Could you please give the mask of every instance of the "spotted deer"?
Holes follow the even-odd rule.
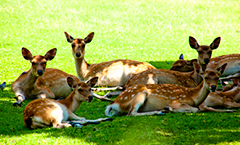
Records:
[[[128,79],[134,74],[150,69],[154,69],[156,68],[148,63],[131,60],[126,60],[122,59],[104,62],[95,64],[91,64],[87,63],[84,57],[85,53],[85,46],[92,41],[94,34],[94,32],[92,32],[85,37],[84,39],[78,38],[75,39],[70,35],[66,32],[64,32],[68,42],[71,43],[72,49],[72,53],[75,61],[75,65],[77,73],[77,75],[80,80],[81,81],[85,81],[91,78],[96,76],[99,78],[97,83],[96,86],[106,86],[111,87],[120,86],[124,86]]]
[[[13,104],[14,106],[18,105],[21,106],[21,104],[27,97],[27,99],[48,98],[59,98],[61,97],[66,98],[71,92],[71,88],[69,88],[66,79],[69,76],[74,77],[72,78],[76,79],[78,78],[74,76],[66,73],[60,70],[52,68],[46,68],[46,65],[47,61],[51,60],[55,57],[57,50],[56,48],[49,50],[44,56],[40,55],[37,55],[33,56],[31,52],[27,49],[23,47],[22,50],[22,55],[24,59],[29,60],[31,64],[31,69],[23,73],[12,83],[11,88],[12,92],[15,94],[16,98],[17,101]]]
[[[203,80],[200,74],[199,75],[200,70],[200,66],[196,63],[194,63],[194,70],[191,72],[181,72],[168,70],[162,69],[155,69],[147,70],[137,74],[133,75],[127,82],[124,87],[125,88],[127,88],[135,85],[144,84],[174,84],[179,85],[190,88],[197,87],[202,81]],[[106,94],[105,93],[105,97],[110,97],[114,95],[118,95],[122,92],[119,91],[117,92],[110,92]]]
[[[234,87],[238,86],[239,85],[240,73],[239,71],[238,73],[237,73],[233,75],[228,75],[230,76],[220,78],[221,81],[222,79],[223,83],[225,79],[226,80],[232,79],[232,84],[228,85],[224,83],[223,84],[222,92],[224,92],[230,90]]]
[[[240,54],[230,54],[228,55],[224,55],[212,58],[211,59],[207,66],[207,68],[217,68],[223,64],[226,63],[228,64],[223,74],[221,75],[224,76],[232,75],[240,71]]]
[[[189,88],[177,85],[169,84],[158,84],[136,85],[128,88],[116,98],[116,100],[111,102],[107,107],[104,113],[108,116],[125,114],[132,115],[148,115],[161,114],[164,108],[169,108],[174,112],[197,112],[200,110],[197,108],[205,99],[211,90],[213,92],[216,90],[219,78],[219,75],[223,73],[225,68],[227,64],[223,65],[216,70],[206,70],[204,73],[203,80],[200,85],[194,88]]]
[[[85,118],[75,115],[74,113],[80,106],[82,102],[91,102],[92,98],[91,93],[91,86],[95,85],[96,81],[97,81],[97,77],[93,78],[86,83],[82,82],[78,82],[74,79],[71,77],[67,77],[67,83],[72,90],[73,90],[68,97],[63,100],[55,100],[46,98],[38,99],[35,100],[31,102],[25,107],[23,115],[23,120],[26,127],[34,129],[37,128],[48,127],[53,126],[53,128],[63,128],[67,127],[72,126],[72,123],[67,120],[75,120],[72,122],[76,123],[80,123],[82,125],[90,123],[101,123],[99,122],[110,120],[107,118],[102,118],[95,120],[86,120]]]
[[[214,108],[240,108],[240,102],[239,104],[240,98],[240,92],[239,79],[235,78],[233,78],[234,82],[235,85],[236,83],[236,86],[231,86],[233,87],[229,90],[222,92],[224,91],[218,91],[209,93],[209,94],[205,100],[199,107],[203,110],[218,112],[233,112],[236,110],[219,110]]]
[[[206,69],[206,67],[210,60],[212,55],[212,51],[218,48],[220,44],[221,37],[219,37],[215,38],[213,42],[208,46],[209,45],[199,45],[199,44],[195,38],[191,36],[189,36],[189,43],[191,48],[195,49],[198,53],[198,59],[197,59],[199,64],[201,68],[201,73],[203,73]]]
[[[177,60],[177,61],[173,63],[172,67],[169,69],[171,70],[183,72],[189,72],[194,70],[193,63],[198,61],[197,60],[197,59],[188,60],[184,60],[183,54],[181,54],[179,58],[179,60]]]

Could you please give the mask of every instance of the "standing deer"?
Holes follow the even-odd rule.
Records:
[[[198,62],[201,68],[201,73],[203,73],[206,69],[206,67],[210,60],[212,53],[213,50],[218,48],[218,47],[220,43],[221,37],[219,37],[215,38],[215,39],[209,46],[207,45],[199,45],[199,44],[195,38],[191,36],[189,36],[189,43],[191,48],[195,49],[198,53]]]
[[[71,77],[67,77],[67,82],[69,86],[73,91],[71,93],[67,98],[63,100],[43,99],[38,99],[31,102],[26,106],[24,110],[23,117],[24,123],[26,127],[34,129],[35,128],[49,127],[52,126],[55,128],[63,128],[71,126],[70,122],[65,122],[68,120],[75,120],[74,123],[79,123],[82,125],[90,123],[101,123],[99,122],[110,120],[107,118],[102,118],[95,120],[86,120],[85,118],[77,116],[74,113],[80,106],[83,101],[91,102],[92,98],[90,95],[91,90],[91,86],[95,85],[97,78],[94,78],[90,80],[86,83],[81,82],[77,82],[76,80]]]
[[[183,72],[189,72],[194,70],[193,63],[198,61],[197,60],[197,59],[188,60],[184,60],[183,55],[182,53],[179,58],[179,60],[177,60],[177,61],[173,63],[172,67],[169,69],[171,70]]]
[[[125,114],[132,115],[149,115],[160,114],[163,112],[159,111],[167,107],[173,109],[174,112],[197,112],[200,110],[197,108],[205,99],[211,90],[213,92],[216,90],[219,78],[219,75],[223,73],[225,68],[227,64],[223,65],[216,70],[212,70],[210,69],[205,71],[204,74],[202,83],[198,86],[194,88],[189,88],[177,85],[169,84],[158,84],[136,85],[131,87],[127,89],[116,98],[116,100],[111,102],[107,107],[104,113],[108,116]]]
[[[83,39],[77,38],[75,39],[70,35],[66,32],[64,32],[68,42],[71,43],[72,47],[72,53],[75,61],[75,65],[78,77],[81,81],[85,81],[91,78],[96,76],[99,78],[97,83],[96,86],[106,86],[110,87],[117,86],[124,86],[128,79],[134,74],[150,69],[155,69],[155,67],[154,67],[148,63],[130,60],[124,60],[122,59],[104,62],[96,64],[88,64],[85,59],[84,57],[85,53],[85,46],[86,44],[91,42],[93,38],[94,34],[94,32],[93,32],[89,34]]]
[[[74,76],[66,73],[60,70],[51,68],[46,68],[46,62],[53,59],[55,57],[57,49],[55,48],[48,51],[44,56],[40,55],[33,56],[31,52],[27,49],[23,47],[22,50],[22,55],[25,59],[30,61],[31,63],[31,69],[23,73],[12,83],[11,88],[12,92],[15,94],[17,102],[13,104],[14,106],[18,105],[20,106],[23,101],[27,98],[27,99],[48,98],[58,98],[62,97],[65,98],[71,93],[71,89],[68,85],[66,79],[69,75],[70,76],[77,80],[77,77]]]

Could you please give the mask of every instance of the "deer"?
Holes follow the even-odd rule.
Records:
[[[221,75],[226,67],[227,64],[225,64],[216,69],[209,69],[204,71],[203,77],[203,81],[196,87],[192,88],[184,87],[179,85],[169,84],[156,84],[136,85],[128,88],[123,92],[113,101],[106,107],[105,113],[107,116],[122,115],[126,114],[134,116],[149,115],[162,115],[165,108],[169,108],[170,111],[175,112],[191,112],[195,113],[200,111],[198,107],[206,98],[210,92],[210,91],[214,92],[216,90],[219,78],[219,75]]]
[[[191,48],[195,49],[198,53],[198,59],[197,59],[199,64],[201,68],[201,73],[203,73],[206,69],[206,67],[210,60],[212,55],[212,51],[218,48],[220,44],[221,38],[222,37],[219,37],[215,38],[211,44],[209,45],[199,45],[199,44],[195,38],[191,36],[189,36],[189,43]]]
[[[214,108],[240,108],[240,102],[239,104],[240,98],[240,93],[239,78],[233,78],[234,82],[235,85],[231,86],[233,87],[229,89],[231,90],[219,91],[213,92],[209,93],[209,94],[205,100],[199,107],[203,110],[218,112],[225,112],[226,110],[218,110]],[[229,112],[235,112],[235,110],[227,110]]]
[[[220,80],[222,80],[223,81],[223,85],[222,92],[225,92],[232,89],[234,87],[238,86],[239,85],[240,73],[240,72],[238,72],[233,75],[228,75],[230,76],[220,78]],[[227,85],[224,83],[224,80],[230,80],[228,79],[232,79],[233,83],[229,85]]]
[[[144,71],[140,73],[134,75],[128,80],[123,89],[125,89],[135,85],[142,84],[174,84],[179,85],[190,88],[197,87],[202,81],[203,80],[201,75],[199,74],[200,70],[200,67],[196,62],[192,65],[194,65],[194,70],[190,72],[182,72],[169,70],[161,69],[153,69]],[[118,92],[110,92],[104,95],[104,97],[110,97],[114,95],[118,95],[122,92],[120,91],[116,91]]]
[[[179,57],[179,61],[178,59],[177,61],[173,63],[172,67],[169,69],[171,70],[183,72],[190,72],[194,70],[193,63],[198,61],[197,60],[197,59],[188,60],[184,60],[183,54],[182,53]]]
[[[22,55],[24,59],[28,60],[31,64],[31,68],[27,71],[24,72],[12,83],[11,88],[12,92],[15,94],[16,98],[17,101],[12,105],[17,106],[21,106],[21,103],[26,99],[48,98],[53,98],[57,99],[63,97],[61,98],[65,98],[71,93],[72,89],[68,87],[67,80],[68,75],[77,80],[77,77],[64,72],[58,69],[50,68],[46,68],[46,63],[54,58],[58,49],[54,48],[48,51],[44,56],[40,55],[37,55],[33,56],[31,52],[26,48],[22,47]]]
[[[87,120],[83,117],[80,117],[74,114],[74,113],[80,106],[82,102],[90,102],[93,98],[91,95],[91,88],[96,82],[98,78],[96,77],[93,78],[87,82],[86,83],[78,81],[78,83],[74,78],[70,77],[67,77],[66,81],[69,86],[72,90],[68,97],[63,100],[55,100],[47,98],[43,98],[34,100],[32,101],[25,107],[23,115],[23,120],[26,127],[32,129],[47,127],[60,128],[64,128],[69,127],[76,124],[80,124],[81,125],[77,127],[81,127],[84,125],[91,123],[95,124],[98,123],[105,121],[112,120],[109,118],[100,118],[96,120]],[[69,120],[74,120],[72,121],[67,121]]]
[[[207,66],[205,67],[210,68],[217,68],[223,64],[226,63],[228,64],[225,71],[224,72],[221,76],[221,77],[224,76],[233,75],[238,72],[240,71],[240,54],[229,54],[227,55],[222,55],[217,57],[211,58],[211,59]]]
[[[150,64],[146,62],[141,62],[132,60],[122,59],[115,60],[104,62],[93,64],[88,64],[84,57],[85,55],[85,46],[92,41],[94,34],[94,32],[89,33],[84,39],[78,38],[74,38],[66,32],[64,32],[65,36],[66,36],[67,42],[71,43],[72,48],[72,52],[75,62],[75,64],[77,75],[80,80],[81,81],[85,81],[93,77],[97,77],[99,78],[97,83],[96,86],[109,87],[124,86],[128,79],[134,74],[136,74],[149,69],[156,69],[155,67]]]

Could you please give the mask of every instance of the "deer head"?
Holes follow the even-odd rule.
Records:
[[[66,32],[64,32],[68,42],[72,44],[72,53],[74,57],[74,58],[79,59],[79,58],[83,58],[85,53],[85,46],[86,44],[91,42],[93,38],[94,34],[94,32],[92,32],[85,37],[84,39],[78,38],[75,39],[70,35]]]
[[[206,66],[209,62],[212,54],[212,50],[217,49],[220,43],[221,37],[217,37],[209,46],[207,45],[199,45],[197,41],[194,37],[190,36],[189,37],[189,43],[191,48],[195,49],[198,53],[198,62],[201,66],[204,72]],[[205,65],[204,67],[202,66]]]
[[[50,50],[43,56],[40,55],[32,56],[32,53],[27,49],[23,47],[22,50],[22,55],[24,58],[25,59],[30,61],[31,63],[31,73],[36,76],[39,77],[37,76],[42,76],[45,71],[46,66],[46,62],[49,60],[51,60],[55,57],[57,50],[58,49],[54,48]]]

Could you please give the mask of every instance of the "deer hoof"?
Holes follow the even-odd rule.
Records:
[[[16,102],[12,104],[14,105],[13,106],[17,107],[15,106],[17,106],[21,107],[21,103]]]

